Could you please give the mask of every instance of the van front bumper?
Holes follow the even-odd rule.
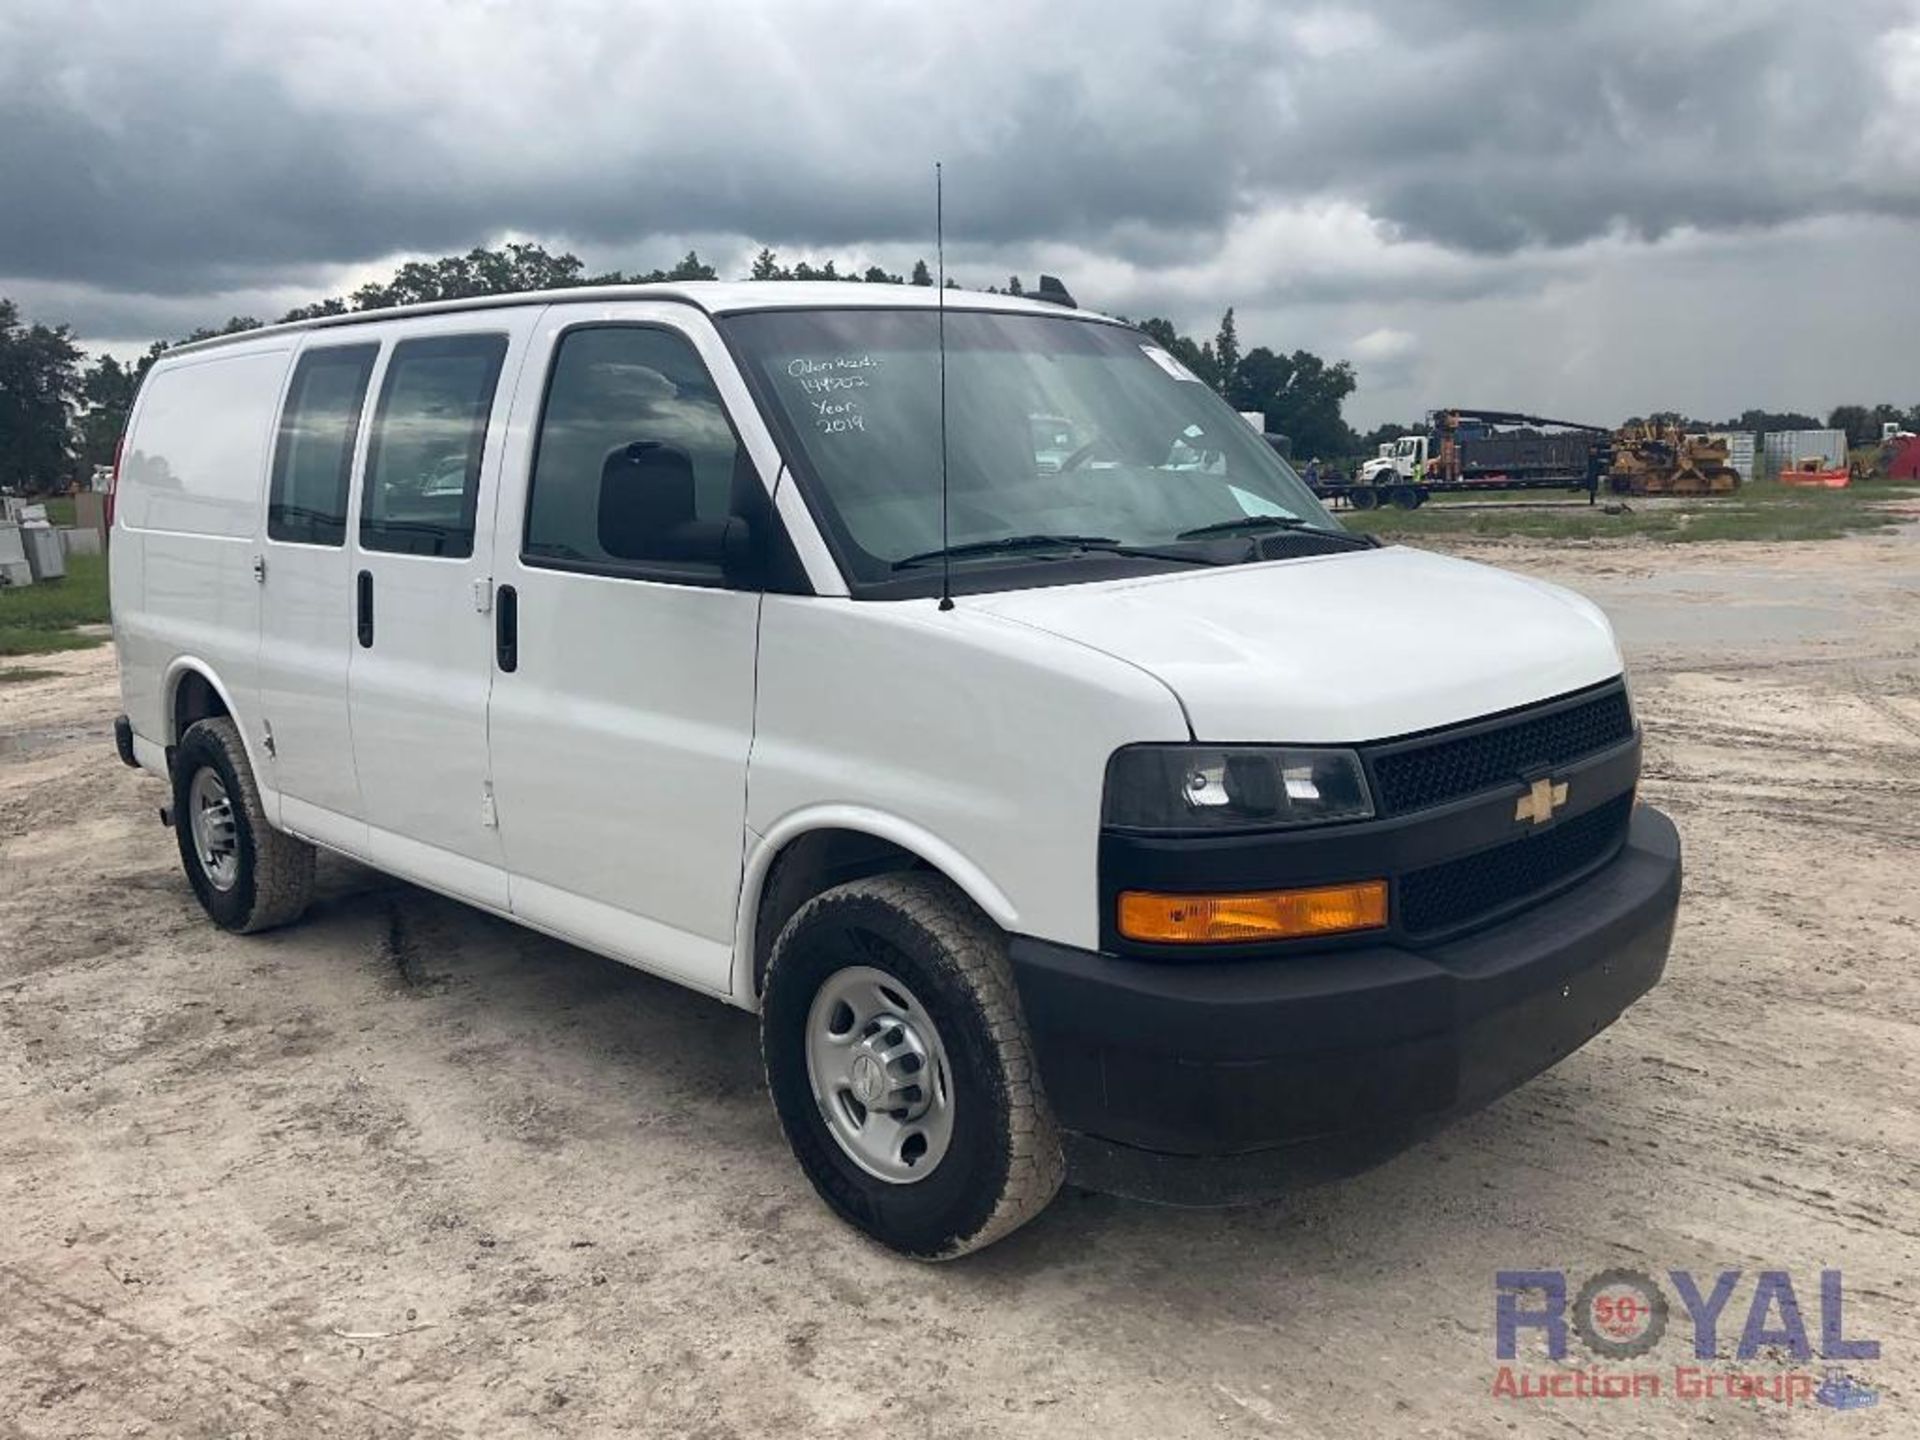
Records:
[[[1659,980],[1668,955],[1682,882],[1679,836],[1667,816],[1641,805],[1618,856],[1576,886],[1491,928],[1419,949],[1391,944],[1253,960],[1162,962],[1122,959],[1017,936],[1010,955],[1043,1083],[1065,1137],[1071,1180],[1088,1188],[1173,1205],[1239,1204],[1364,1170],[1550,1067],[1603,1029]]]

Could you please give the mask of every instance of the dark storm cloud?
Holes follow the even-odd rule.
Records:
[[[1709,229],[1763,226],[1830,213],[1920,214],[1920,175],[1911,152],[1881,164],[1873,137],[1898,102],[1874,64],[1889,32],[1917,23],[1913,4],[1876,0],[1844,4],[1695,4],[1680,0],[1607,0],[1596,4],[1396,6],[1380,20],[1404,42],[1384,53],[1362,96],[1350,96],[1331,144],[1316,146],[1301,135],[1264,171],[1269,181],[1344,191],[1406,233],[1477,251],[1506,252],[1531,244],[1565,247],[1613,230],[1656,239],[1682,226]],[[1303,105],[1315,111],[1337,104],[1344,82],[1317,71],[1298,76]]]
[[[538,52],[516,64],[520,42],[557,7],[471,12],[472,38],[491,48],[483,75],[462,74],[428,55],[397,60],[392,48],[420,40],[340,6],[341,43],[319,46],[325,20],[288,21],[300,38],[283,53],[232,38],[272,30],[260,11],[214,4],[161,13],[130,7],[108,22],[92,11],[31,5],[0,28],[0,193],[20,199],[0,213],[0,274],[88,281],[132,288],[206,290],[256,282],[288,267],[458,247],[507,229],[612,243],[651,233],[727,233],[824,246],[926,237],[930,157],[945,153],[971,237],[1096,236],[1142,220],[1156,233],[1216,225],[1236,201],[1228,117],[1215,106],[1131,103],[1067,63],[1034,58],[989,36],[974,47],[993,63],[952,70],[914,33],[859,46],[820,46],[818,25],[765,26],[756,46],[675,57],[646,42],[650,17],[628,7],[583,7],[604,22],[575,31],[580,52],[544,71]],[[1202,79],[1219,65],[1198,33],[1153,54]],[[862,87],[837,72],[865,67],[890,72],[887,83]]]
[[[1920,150],[1914,145],[1920,18],[1911,0],[1833,4],[1616,0],[1560,4],[1454,0],[1277,6],[1230,0],[1203,7],[1062,0],[979,0],[964,10],[796,0],[750,5],[558,0],[467,7],[370,0],[189,0],[166,6],[9,0],[0,30],[0,284],[77,288],[104,325],[118,295],[128,317],[172,311],[172,298],[326,285],[331,268],[462,248],[510,232],[564,239],[600,265],[651,253],[663,237],[711,236],[815,250],[927,250],[929,160],[947,160],[951,233],[962,255],[1037,254],[1059,245],[1148,274],[1235,256],[1233,282],[1279,302],[1480,295],[1543,272],[1598,239],[1764,228],[1826,215],[1920,213]],[[1279,227],[1270,253],[1246,242],[1274,214],[1353,216],[1311,264],[1297,263],[1297,228]],[[1888,47],[1906,46],[1907,94]]]

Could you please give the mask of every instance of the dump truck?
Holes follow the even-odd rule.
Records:
[[[1603,427],[1513,412],[1459,408],[1429,411],[1426,430],[1382,445],[1380,455],[1364,463],[1352,481],[1331,481],[1314,486],[1322,498],[1345,499],[1354,509],[1372,509],[1383,502],[1414,509],[1432,494],[1537,489],[1580,490],[1592,498],[1611,458],[1611,432]]]

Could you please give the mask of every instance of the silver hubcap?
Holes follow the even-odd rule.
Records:
[[[238,879],[239,861],[236,827],[232,804],[225,786],[218,773],[210,767],[203,767],[194,776],[189,788],[188,817],[192,841],[204,874],[213,886],[222,891],[230,890]]]
[[[826,1125],[844,1152],[865,1172],[889,1183],[904,1184],[924,1178],[937,1167],[952,1138],[953,1100],[950,1068],[941,1038],[926,1009],[900,981],[873,967],[848,967],[827,978],[810,1008],[806,1031],[806,1056],[813,1093]]]

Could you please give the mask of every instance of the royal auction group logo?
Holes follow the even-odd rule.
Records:
[[[1844,1365],[1879,1359],[1880,1343],[1846,1335],[1844,1278],[1840,1270],[1819,1271],[1817,1333],[1811,1331],[1790,1271],[1762,1270],[1744,1285],[1744,1272],[1729,1269],[1708,1278],[1686,1270],[1667,1270],[1664,1284],[1641,1270],[1610,1267],[1573,1286],[1564,1270],[1500,1271],[1495,1278],[1495,1398],[1518,1400],[1733,1400],[1856,1409],[1876,1404],[1879,1393]],[[1659,1367],[1645,1362],[1673,1329],[1689,1340],[1694,1363]],[[1535,1369],[1519,1364],[1525,1335],[1528,1349],[1552,1364]],[[1571,1338],[1577,1337],[1582,1354],[1572,1357]]]

